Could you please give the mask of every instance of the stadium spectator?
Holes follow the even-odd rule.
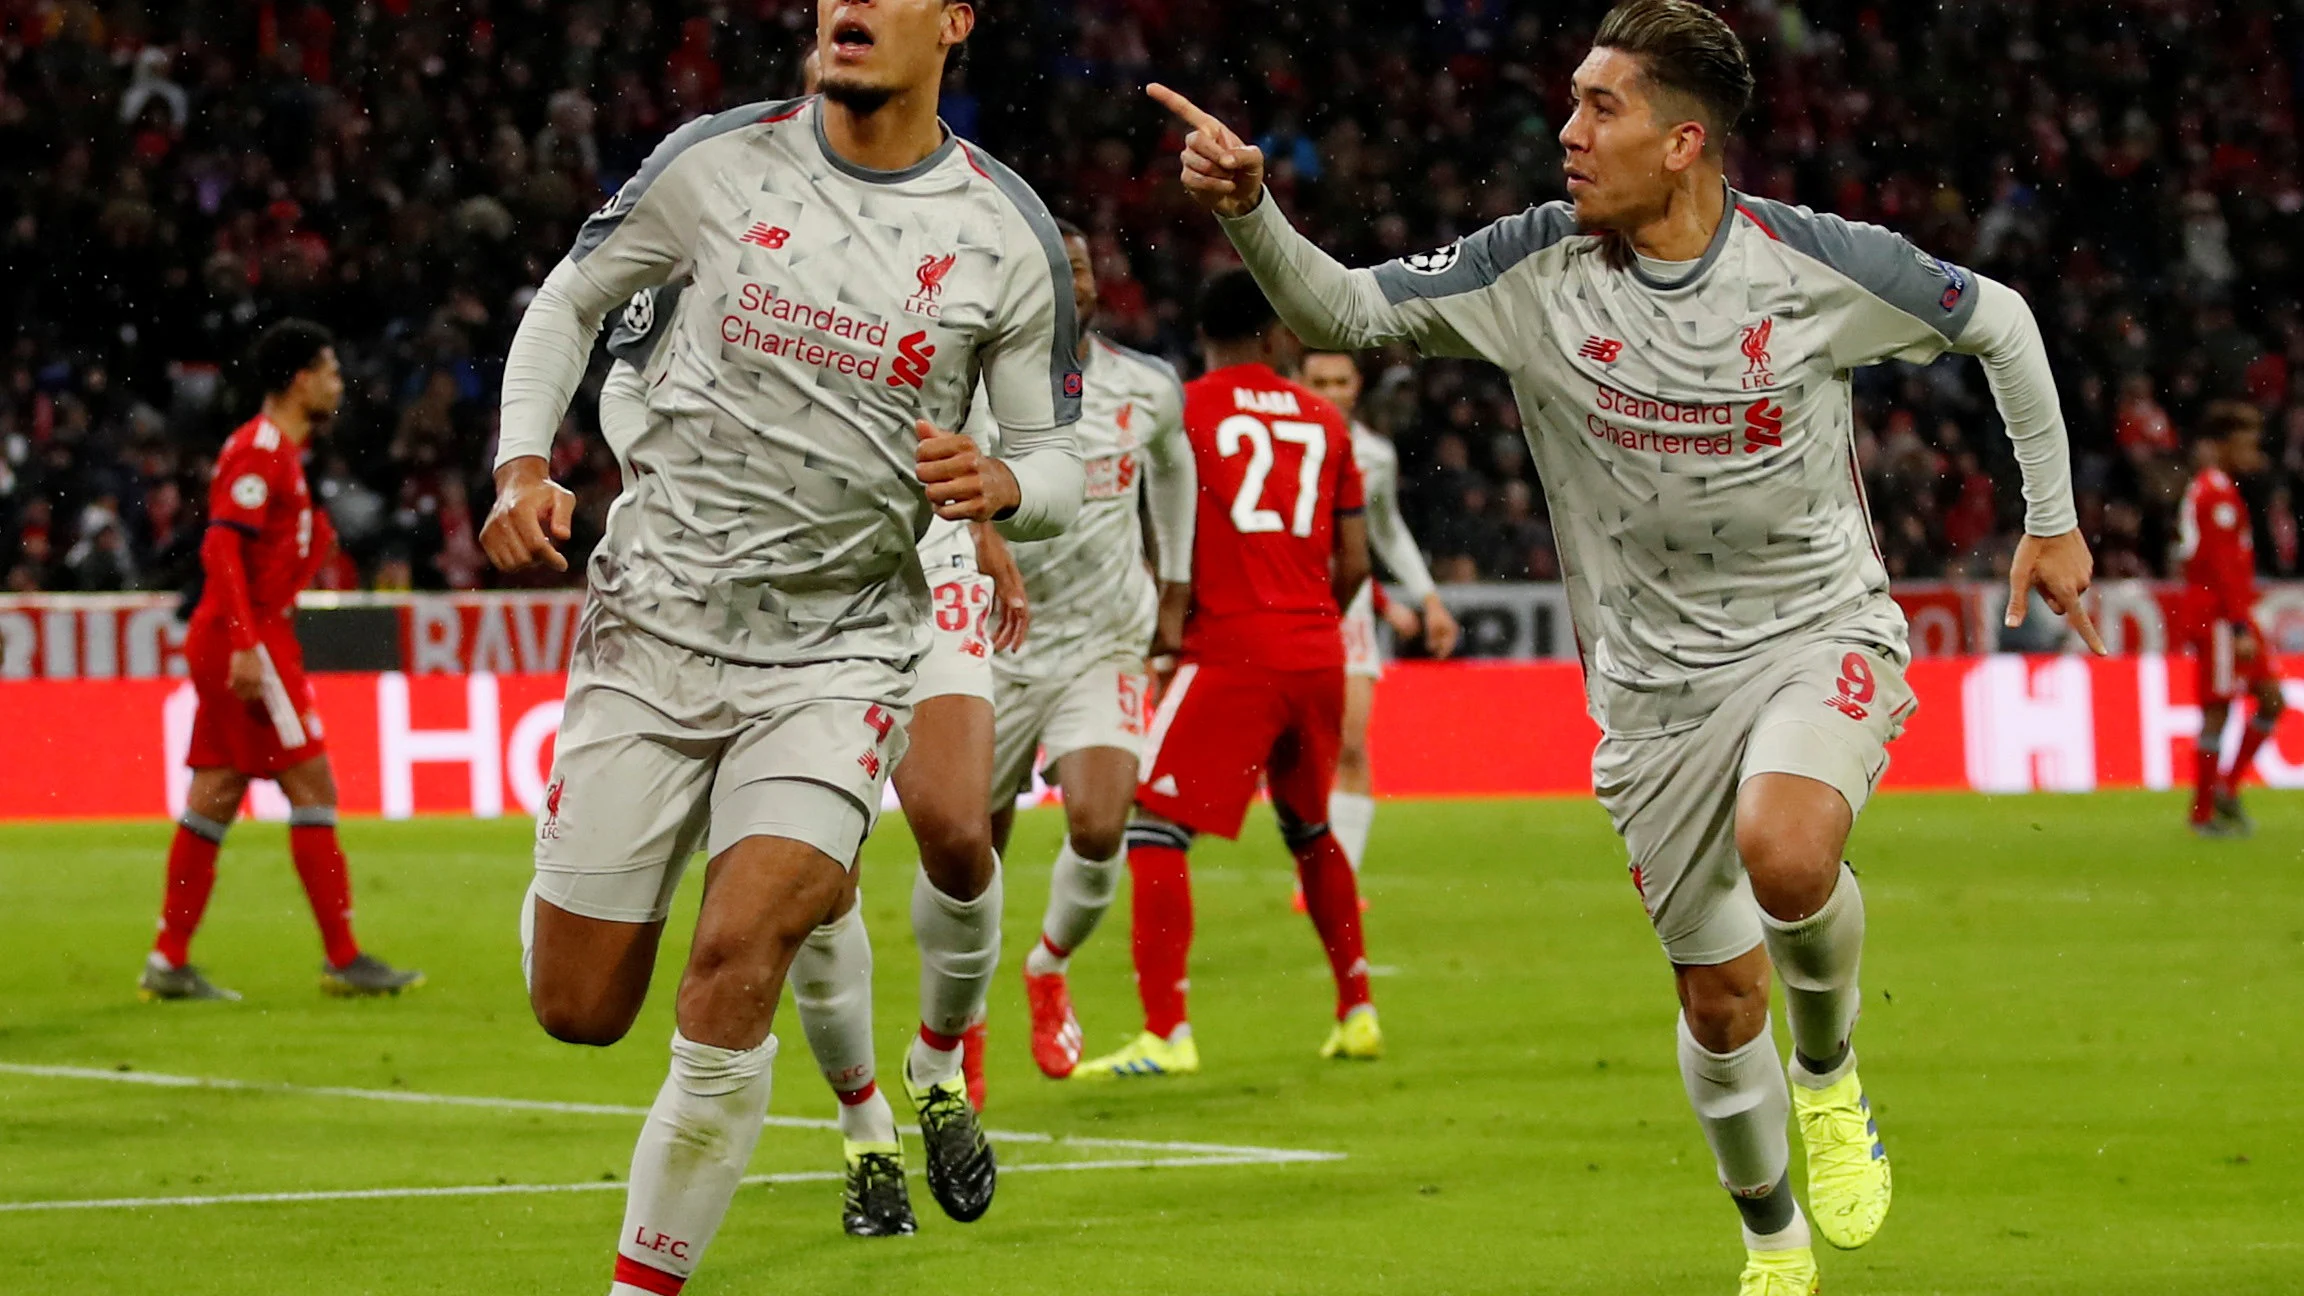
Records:
[[[362,583],[445,588],[488,577],[458,551],[471,507],[487,499],[498,364],[527,297],[573,234],[669,129],[697,111],[789,93],[814,17],[808,0],[646,5],[610,0],[397,0],[384,4],[0,3],[0,572],[11,587],[76,588],[89,579],[167,589],[189,570],[168,548],[197,518],[214,447],[255,401],[229,363],[264,324],[292,312],[322,319],[338,334],[350,393],[314,464]],[[1763,93],[1729,167],[1744,188],[1885,223],[2028,294],[2058,365],[2090,540],[2125,570],[2166,575],[2187,459],[2175,434],[2217,398],[2250,400],[2266,413],[2272,467],[2245,484],[2266,574],[2296,571],[2294,500],[2304,471],[2304,175],[2294,133],[2300,20],[2277,6],[2126,0],[2097,5],[1792,5],[1733,0],[1723,6],[1754,52]],[[1275,160],[1274,187],[1306,233],[1358,262],[1414,252],[1556,195],[1566,75],[1604,4],[1305,7],[1198,0],[1080,3],[996,4],[946,98],[951,122],[1015,164],[1057,210],[1090,230],[1112,333],[1132,345],[1185,359],[1193,288],[1232,254],[1174,184],[1175,133],[1136,89],[1155,69],[1255,131]],[[1983,484],[2012,499],[2014,473],[1975,367],[1953,359],[1928,370],[1867,373],[1857,390],[1858,446],[1883,548],[1899,577],[1983,574],[2013,541],[2013,515],[1985,516]],[[1366,412],[1397,438],[1412,524],[1456,552],[1434,554],[1443,580],[1553,575],[1540,491],[1521,518],[1514,483],[1535,486],[1522,454],[1496,452],[1520,433],[1501,375],[1477,366],[1384,357]],[[577,401],[559,455],[579,473],[579,560],[619,482],[585,399]]]

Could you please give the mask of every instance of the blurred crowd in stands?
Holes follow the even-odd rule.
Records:
[[[346,551],[322,578],[334,587],[469,588],[494,583],[474,538],[486,508],[500,362],[526,299],[577,230],[668,130],[698,112],[793,93],[815,0],[266,0],[229,4],[0,0],[0,572],[6,590],[178,588],[193,573],[211,452],[258,401],[235,362],[261,326],[287,313],[317,317],[339,333],[348,401],[308,462]],[[2166,573],[2189,462],[2186,435],[2211,399],[2247,399],[2265,411],[2273,470],[2248,483],[2265,575],[2296,574],[2304,444],[2304,190],[2295,132],[2304,11],[2276,0],[1815,0],[1738,0],[1723,6],[1754,53],[1760,96],[1730,152],[1741,188],[1881,223],[2024,292],[2048,337],[2070,423],[2083,522],[2108,577]],[[1275,191],[1303,227],[1350,263],[1423,250],[1560,192],[1557,129],[1601,2],[1498,0],[986,0],[977,36],[948,84],[944,113],[1092,233],[1110,334],[1186,361],[1193,287],[1230,249],[1175,183],[1177,135],[1139,87],[1163,78],[1254,135],[1273,161]],[[1900,578],[1989,576],[2002,569],[2022,514],[2012,462],[1977,365],[1951,357],[1930,367],[1882,366],[1858,378],[1858,451],[1888,566]],[[1445,581],[1557,578],[1550,528],[1506,385],[1491,368],[1373,354],[1365,416],[1399,439],[1407,513]],[[619,482],[585,396],[571,412],[553,466],[580,498],[577,548],[590,543]]]

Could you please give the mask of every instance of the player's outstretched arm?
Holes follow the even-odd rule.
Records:
[[[1308,344],[1326,349],[1362,350],[1396,340],[1412,340],[1436,353],[1459,354],[1389,302],[1371,270],[1349,270],[1297,232],[1266,196],[1262,152],[1177,91],[1154,82],[1146,92],[1190,129],[1181,156],[1183,185],[1195,200],[1214,214],[1284,322]]]

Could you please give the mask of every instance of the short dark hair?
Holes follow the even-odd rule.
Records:
[[[1220,343],[1247,341],[1260,336],[1277,320],[1277,314],[1253,275],[1245,269],[1236,268],[1221,272],[1207,281],[1201,291],[1197,305],[1199,331],[1209,340]]]
[[[1085,230],[1076,223],[1066,218],[1060,216],[1055,218],[1055,223],[1059,231],[1061,238],[1068,239],[1077,238],[1086,241],[1088,236]]]
[[[2244,401],[2220,400],[2210,404],[2205,413],[2199,436],[2206,440],[2221,441],[2241,433],[2261,434],[2265,423],[2262,412],[2254,405]]]
[[[1750,106],[1756,84],[1747,54],[1737,35],[1719,15],[1690,0],[1626,0],[1606,14],[1593,41],[1596,48],[1616,49],[1637,57],[1648,80],[1658,89],[1692,100],[1707,131],[1707,151],[1716,151]]]
[[[300,318],[288,318],[275,323],[261,334],[251,348],[249,362],[253,374],[265,395],[279,394],[292,385],[297,377],[318,363],[322,352],[335,344],[332,333],[320,323]]]

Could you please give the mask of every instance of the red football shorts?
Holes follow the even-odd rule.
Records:
[[[1345,672],[1339,667],[1292,672],[1218,663],[1187,662],[1178,669],[1153,719],[1142,760],[1137,803],[1149,811],[1195,831],[1235,839],[1262,778],[1279,810],[1304,823],[1323,823],[1341,744]]]
[[[255,703],[242,702],[229,688],[230,641],[219,631],[207,634],[197,625],[186,637],[186,659],[198,702],[185,763],[192,769],[226,767],[249,776],[268,778],[325,752],[321,726],[292,626],[284,621],[262,633],[259,644],[266,658],[262,697]]]
[[[2194,631],[2191,644],[2197,667],[2197,692],[2201,701],[2225,701],[2252,690],[2274,678],[2265,637],[2252,623],[2242,623],[2254,640],[2256,651],[2249,660],[2241,661],[2235,649],[2241,626],[2219,618]]]

